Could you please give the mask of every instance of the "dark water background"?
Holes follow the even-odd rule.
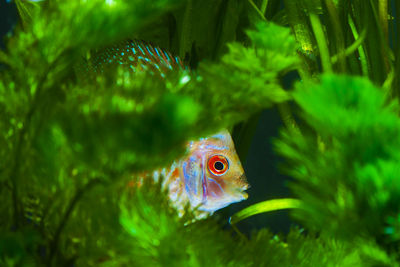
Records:
[[[15,24],[17,19],[17,11],[15,5],[11,3],[10,4],[8,0],[0,0],[0,36],[2,37],[2,41],[0,42],[0,46],[3,50],[4,44],[3,37],[8,33],[9,33]]]
[[[219,212],[221,219],[226,221],[229,216],[252,204],[269,199],[291,196],[286,186],[286,182],[288,178],[280,174],[278,170],[278,164],[283,161],[277,157],[273,150],[272,139],[278,136],[279,128],[284,127],[276,107],[262,112],[251,144],[245,162],[242,162],[249,182],[251,187],[248,191],[250,198],[246,201],[232,205]],[[288,232],[291,223],[287,211],[280,211],[267,214],[258,215],[247,219],[238,224],[239,229],[246,233],[250,233],[253,229],[257,229],[267,227],[274,232]],[[17,11],[15,5],[10,1],[4,0],[0,0],[0,35],[2,39],[0,43],[1,50],[4,49],[4,36],[10,34],[17,21]],[[283,81],[285,86],[289,85],[294,78],[290,76]]]

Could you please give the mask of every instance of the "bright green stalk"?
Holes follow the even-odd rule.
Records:
[[[260,10],[252,0],[248,0],[248,1],[250,4],[255,10],[262,20],[266,20],[264,16],[264,13],[260,11]]]
[[[315,36],[319,49],[321,60],[322,65],[325,72],[332,72],[332,68],[330,60],[329,51],[327,43],[325,37],[321,23],[319,19],[318,15],[314,14],[315,13],[310,13],[310,15],[309,15],[312,28],[314,32]]]
[[[264,201],[253,205],[248,207],[233,215],[230,219],[230,224],[235,224],[251,216],[263,213],[280,210],[286,209],[301,208],[301,201],[296,199],[285,198],[283,199],[276,199]]]
[[[339,57],[346,57],[350,55],[355,52],[355,50],[359,49],[359,48],[365,40],[367,33],[366,29],[364,29],[361,33],[359,37],[355,42],[345,49],[345,51],[336,55],[332,56],[331,60],[332,64],[335,64],[339,59]]]
[[[361,68],[363,76],[367,76],[368,78],[368,64],[367,62],[365,53],[362,45],[360,45],[359,47],[358,45],[358,50],[361,64]],[[350,15],[348,16],[349,24],[351,29],[355,40],[359,40],[359,36],[353,20]]]
[[[261,10],[262,14],[265,14],[266,9],[268,5],[268,0],[263,0],[261,7]]]

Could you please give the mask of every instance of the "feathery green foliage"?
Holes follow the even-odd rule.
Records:
[[[77,261],[84,265],[95,265],[99,261],[124,263],[131,261],[135,255],[127,248],[139,246],[144,266],[155,256],[165,257],[169,255],[165,245],[147,243],[158,239],[168,245],[176,236],[176,232],[182,232],[182,239],[177,239],[177,248],[187,245],[187,236],[191,231],[184,234],[182,221],[178,223],[176,213],[166,213],[162,222],[146,211],[145,215],[161,227],[156,232],[149,232],[154,225],[147,225],[146,216],[139,217],[140,209],[152,208],[166,202],[165,196],[140,198],[140,191],[151,190],[146,187],[140,189],[132,202],[138,208],[137,212],[119,196],[132,173],[152,169],[170,162],[183,153],[185,143],[189,138],[214,132],[247,117],[252,112],[286,98],[276,78],[267,81],[271,84],[267,92],[260,84],[250,91],[243,85],[233,94],[228,74],[232,67],[243,71],[249,58],[235,58],[235,50],[227,55],[222,70],[216,63],[209,63],[209,69],[218,71],[201,71],[197,74],[182,72],[173,73],[164,80],[152,78],[148,73],[133,73],[121,68],[99,74],[91,83],[75,79],[74,65],[79,65],[83,52],[123,39],[154,18],[159,10],[165,11],[176,1],[147,3],[118,1],[111,2],[95,1],[86,3],[78,1],[66,2],[51,1],[31,10],[28,18],[24,18],[24,29],[19,29],[9,41],[7,52],[2,52],[1,59],[7,67],[1,74],[3,78],[0,87],[1,111],[6,119],[1,121],[3,135],[1,141],[3,145],[1,152],[6,160],[2,165],[2,181],[7,187],[3,192],[5,206],[2,214],[9,219],[2,222],[3,229],[22,230],[29,226],[39,238],[31,252],[25,251],[32,242],[17,247],[41,263],[56,265]],[[269,57],[292,54],[295,59],[294,51],[260,46]],[[284,69],[290,68],[289,64],[275,68],[260,62],[268,77],[275,77]],[[128,222],[141,224],[139,234],[129,239]],[[2,260],[22,263],[25,257],[16,258],[11,250]],[[181,262],[193,261],[201,263],[208,260],[204,255],[191,259],[184,257]],[[249,50],[253,60],[257,60],[254,48]],[[167,255],[151,254],[151,245],[160,253]],[[162,228],[165,233],[165,242],[163,236],[158,237]],[[18,234],[10,236],[20,243]],[[260,25],[260,29],[267,28],[272,26]],[[166,204],[160,208],[168,212]],[[43,251],[40,256],[34,253],[39,250]],[[124,21],[122,28],[118,25],[120,21]],[[121,227],[118,218],[121,211],[121,218]],[[225,266],[226,257],[220,264]],[[147,259],[143,253],[150,253]]]
[[[217,91],[217,88],[228,88],[235,93],[232,100],[239,110],[243,104],[241,104],[245,96],[238,93],[245,91],[248,95],[246,99],[251,98],[254,102],[254,106],[266,105],[284,101],[288,99],[288,95],[281,87],[277,76],[295,68],[298,61],[297,55],[295,54],[296,48],[295,40],[290,34],[288,30],[273,24],[268,24],[261,22],[257,24],[257,31],[247,31],[253,45],[253,48],[247,48],[238,43],[229,44],[229,53],[223,56],[222,60],[222,64],[200,66],[200,74],[204,74],[208,78],[214,81],[207,81],[207,85],[217,87],[212,91]],[[268,38],[275,35],[274,39]],[[281,45],[284,41],[285,45]],[[259,102],[260,99],[265,100]]]
[[[392,51],[387,36],[400,36],[398,27],[387,20],[388,8],[386,0],[366,3],[325,0],[273,1],[173,0],[138,1],[116,0],[71,1],[49,0],[38,2],[16,0],[21,22],[6,43],[6,50],[0,52],[0,157],[0,266],[329,266],[398,266],[398,243],[400,236],[399,134],[400,130],[399,110],[396,97],[399,91],[397,72],[400,47]],[[286,158],[286,172],[295,178],[290,187],[298,198],[294,218],[304,226],[306,231],[295,228],[286,236],[275,235],[266,229],[255,231],[249,238],[225,230],[211,219],[190,223],[193,215],[189,209],[182,219],[171,205],[161,184],[146,178],[140,187],[127,186],[133,175],[167,165],[184,154],[187,141],[234,125],[249,118],[255,113],[277,104],[287,127],[276,142],[277,151]],[[98,73],[88,73],[82,67],[84,60],[105,47],[129,38],[143,38],[143,36],[169,47],[187,63],[198,68],[191,71],[177,70],[160,79],[145,72],[134,73],[121,67]],[[293,92],[282,88],[282,78],[290,72],[297,72],[301,78]],[[294,100],[302,120],[296,124],[286,101]],[[328,74],[320,75],[321,65]],[[393,8],[400,14],[397,3]]]
[[[399,154],[400,144],[397,137],[400,133],[400,120],[397,115],[398,103],[386,100],[382,92],[366,79],[346,76],[324,75],[319,84],[303,83],[299,84],[293,94],[295,100],[304,111],[302,116],[309,126],[319,134],[319,141],[311,134],[298,135],[299,133],[287,130],[282,133],[282,139],[277,144],[278,150],[291,162],[290,173],[297,180],[292,186],[293,190],[303,202],[304,208],[295,213],[309,228],[350,239],[360,236],[370,236],[379,240],[385,237],[388,217],[399,213],[400,183],[397,179],[399,168]],[[361,224],[362,218],[369,218]]]

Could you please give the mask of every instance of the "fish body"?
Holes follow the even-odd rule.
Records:
[[[139,72],[146,71],[154,75],[160,75],[163,79],[167,72],[179,69],[187,69],[182,62],[179,57],[173,55],[165,50],[141,41],[133,40],[129,40],[119,44],[103,49],[97,53],[94,54],[90,62],[91,70],[97,73],[102,73],[107,68],[113,67],[119,65],[128,68],[133,72]]]
[[[187,146],[187,154],[179,160],[174,162],[170,167],[153,172],[153,177],[157,180],[160,176],[164,176],[163,187],[168,188],[169,196],[171,202],[178,210],[181,216],[183,214],[185,206],[188,205],[194,210],[197,218],[201,218],[211,214],[217,210],[227,206],[232,203],[238,202],[247,199],[248,195],[245,191],[248,187],[242,166],[234,147],[232,139],[228,131],[224,130],[216,134],[197,140],[189,142]]]
[[[247,199],[247,193],[244,192],[248,187],[242,166],[234,147],[232,139],[228,131],[224,130],[218,133],[187,143],[187,154],[182,158],[177,160],[170,166],[153,172],[153,178],[157,180],[164,176],[163,185],[168,191],[171,202],[178,210],[180,215],[184,215],[184,210],[187,205],[195,211],[196,218],[202,218],[230,204]],[[187,69],[179,58],[162,49],[137,40],[131,40],[105,49],[95,55],[87,66],[88,70],[98,74],[104,72],[108,68],[120,65],[136,72],[147,71],[162,78],[170,71],[181,69]]]

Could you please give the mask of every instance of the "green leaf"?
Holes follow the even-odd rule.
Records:
[[[257,203],[250,206],[238,212],[232,216],[231,215],[230,222],[231,224],[235,224],[251,216],[267,212],[275,211],[285,209],[301,208],[301,203],[299,200],[286,198],[287,199],[277,199],[269,200]]]

